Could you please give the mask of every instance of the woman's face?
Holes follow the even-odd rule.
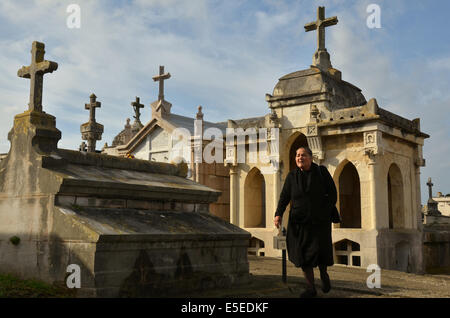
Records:
[[[296,152],[296,156],[295,158],[296,164],[300,169],[305,170],[309,170],[311,166],[312,160],[312,158],[306,150],[307,149],[301,148],[299,148]]]

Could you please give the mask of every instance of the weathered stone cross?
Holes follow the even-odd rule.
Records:
[[[99,107],[100,109],[101,105],[101,102],[96,101],[96,96],[93,92],[90,96],[90,103],[86,104],[85,105],[85,109],[89,109],[90,111],[89,123],[90,122],[96,122],[95,119],[95,108]]]
[[[90,103],[85,104],[85,109],[89,109],[90,112],[89,121],[85,123],[80,126],[80,130],[82,135],[82,139],[88,141],[88,145],[87,152],[96,152],[96,141],[101,139],[102,134],[104,129],[103,125],[96,122],[95,115],[95,108],[101,107],[101,103],[96,100],[96,96],[93,92],[90,96]]]
[[[134,108],[135,114],[134,118],[135,118],[137,122],[140,122],[140,108],[144,108],[144,105],[142,104],[140,104],[140,98],[136,96],[136,100],[135,101],[131,103],[132,107]]]
[[[152,77],[155,82],[158,81],[159,81],[159,92],[158,99],[159,101],[163,101],[164,99],[164,80],[168,79],[171,77],[170,73],[168,73],[164,74],[164,66],[160,66],[160,68],[159,75],[154,76]]]
[[[432,199],[432,186],[434,185],[431,181],[431,177],[429,177],[428,180],[427,185],[429,189],[429,199]]]
[[[45,44],[35,41],[32,44],[32,60],[30,66],[24,66],[18,70],[17,75],[23,78],[30,78],[30,91],[29,110],[42,112],[42,102],[43,80],[43,75],[46,73],[51,73],[57,69],[59,65],[55,62],[49,61],[44,60],[45,49]]]
[[[318,7],[317,16],[317,21],[312,22],[305,25],[304,27],[306,32],[316,30],[318,30],[317,35],[317,39],[318,51],[326,50],[325,45],[325,27],[329,27],[330,26],[335,25],[339,22],[336,16],[329,18],[325,18],[325,7]]]
[[[428,215],[435,216],[439,216],[443,214],[438,210],[438,202],[434,201],[432,197],[432,188],[433,184],[431,181],[431,177],[429,177],[428,180],[427,185],[429,189],[429,198],[427,202],[427,206],[426,213]]]

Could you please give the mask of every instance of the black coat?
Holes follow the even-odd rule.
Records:
[[[329,266],[333,265],[333,255],[331,233],[331,207],[336,204],[337,198],[337,191],[331,176],[326,168],[312,163],[310,172],[306,174],[302,173],[298,167],[288,174],[283,187],[275,216],[280,216],[282,217],[287,205],[291,202],[291,207],[288,224],[287,236],[286,240],[289,259],[296,267],[314,267],[318,265],[324,265]],[[318,169],[321,169],[321,176]]]
[[[303,175],[298,167],[290,172],[287,176],[281,194],[275,216],[283,216],[286,207],[291,201],[291,207],[289,220],[295,223],[307,223],[312,221],[312,223],[327,223],[331,222],[331,207],[336,204],[337,198],[337,191],[333,180],[326,167],[320,166],[322,174],[321,178],[318,170],[319,166],[313,162],[307,180],[303,180]],[[303,185],[307,185],[305,189]]]

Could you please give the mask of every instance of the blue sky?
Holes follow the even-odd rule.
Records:
[[[314,32],[304,33],[303,25],[316,19],[317,6],[325,4],[327,17],[338,15],[339,24],[327,29],[326,44],[333,66],[342,71],[343,79],[361,88],[367,100],[375,96],[381,107],[409,119],[420,117],[422,131],[430,135],[424,146],[425,167],[421,169],[422,202],[427,198],[426,179],[431,176],[435,185],[434,192],[450,193],[450,115],[450,46],[447,15],[450,10],[450,2],[443,0],[340,1],[210,0],[60,1],[52,0],[26,1],[1,0],[0,5],[0,106],[3,114],[0,119],[0,153],[9,151],[8,132],[12,126],[14,116],[28,108],[29,81],[17,77],[17,70],[30,62],[31,41],[37,40],[46,43],[46,59],[58,62],[59,70],[44,77],[44,110],[57,117],[57,127],[62,131],[61,148],[77,149],[81,141],[79,126],[88,120],[88,112],[83,108],[93,91],[102,103],[96,117],[105,127],[103,138],[97,145],[100,149],[106,141],[109,145],[133,112],[130,104],[137,95],[146,106],[142,112],[142,122],[150,120],[149,104],[157,98],[158,88],[151,77],[157,74],[161,64],[173,77],[166,82],[165,98],[173,104],[172,111],[192,118],[201,104],[207,121],[219,121],[264,115],[269,111],[264,94],[271,93],[279,78],[288,73],[309,67],[316,44]],[[369,29],[366,24],[368,5],[374,3],[381,7],[381,29]],[[69,15],[66,9],[73,2],[81,7],[81,29],[68,29],[66,22]]]

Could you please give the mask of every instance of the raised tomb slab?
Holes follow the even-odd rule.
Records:
[[[77,290],[77,296],[102,297],[144,297],[186,295],[193,291],[225,287],[248,282],[249,272],[247,253],[249,233],[209,213],[209,204],[216,201],[221,193],[187,179],[185,167],[106,155],[58,149],[57,143],[61,136],[54,117],[33,106],[41,102],[34,97],[42,96],[42,92],[30,99],[30,109],[14,118],[14,126],[8,136],[12,146],[9,153],[0,163],[0,272],[17,274],[24,278],[37,278],[52,283],[66,283],[69,264],[79,265],[81,277],[81,288]],[[43,62],[43,58],[33,60],[38,69]]]

